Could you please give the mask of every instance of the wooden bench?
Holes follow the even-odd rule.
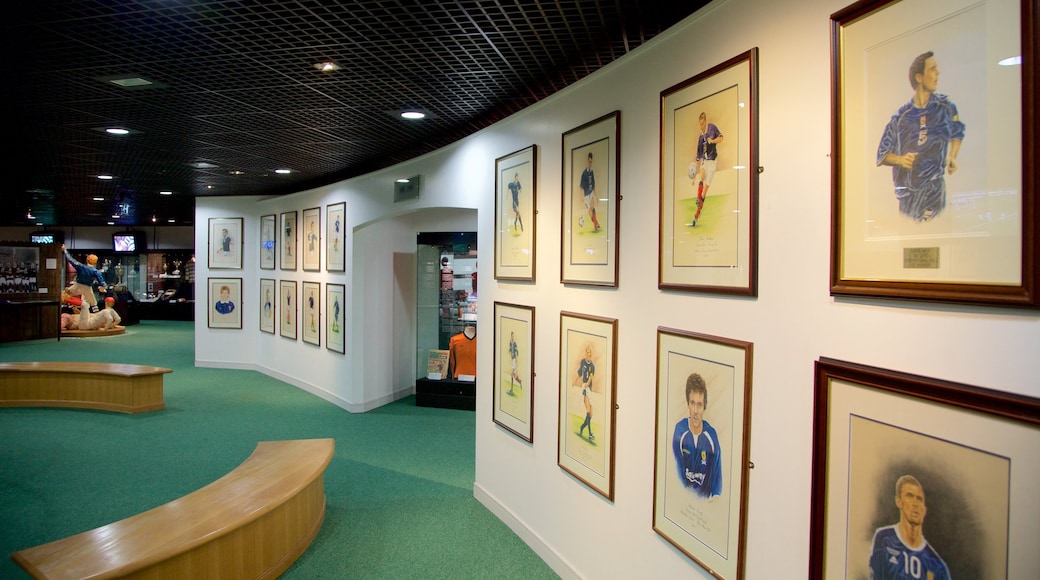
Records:
[[[13,362],[0,364],[0,407],[19,407],[32,406],[85,408],[132,413],[163,409],[165,405],[163,395],[163,374],[173,372],[167,368],[126,364],[83,362]]]
[[[245,462],[218,480],[177,500],[129,518],[60,540],[14,553],[11,558],[36,579],[168,578],[203,578],[208,579],[277,578],[307,549],[321,527],[325,512],[323,474],[334,453],[334,439],[314,439],[261,442]]]

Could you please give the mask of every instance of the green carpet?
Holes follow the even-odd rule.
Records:
[[[337,450],[325,474],[327,518],[314,542],[282,578],[557,578],[550,568],[506,526],[473,498],[475,418],[473,412],[416,407],[411,397],[363,414],[352,414],[299,389],[253,371],[195,368],[192,322],[144,321],[120,336],[0,344],[0,361],[83,361],[118,362],[172,367],[174,373],[165,375],[165,410],[136,415],[67,409],[0,408],[0,578],[28,578],[8,557],[11,553],[119,520],[185,495],[216,480],[245,460],[260,440],[335,438]]]

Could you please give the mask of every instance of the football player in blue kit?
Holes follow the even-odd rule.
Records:
[[[592,413],[592,406],[587,392],[592,389],[592,380],[595,374],[595,366],[592,360],[592,349],[591,345],[586,345],[585,350],[585,356],[580,362],[577,371],[577,375],[582,387],[583,404],[586,411],[585,419],[579,430],[579,436],[583,435],[584,431],[587,427],[589,432],[588,437],[590,442],[595,440],[591,425]]]
[[[706,383],[699,374],[693,373],[687,377],[685,391],[689,417],[681,419],[675,426],[672,445],[679,477],[685,487],[697,493],[700,497],[712,499],[717,498],[722,492],[722,470],[721,449],[716,431],[703,417],[708,401]]]
[[[946,95],[936,93],[939,75],[939,70],[932,51],[916,56],[909,69],[909,80],[914,92],[912,99],[895,112],[884,131],[878,149],[876,162],[878,166],[891,166],[895,191],[901,213],[917,221],[927,221],[936,217],[946,206],[946,189],[944,173],[952,174],[958,169],[957,158],[965,132],[965,125],[960,121],[957,107]]]
[[[717,145],[724,141],[724,136],[715,124],[707,122],[705,113],[701,112],[699,116],[699,134],[696,147],[694,166],[691,171],[692,175],[688,175],[697,188],[696,209],[692,221],[686,225],[690,227],[695,227],[699,218],[717,166]]]
[[[949,580],[950,574],[946,564],[923,536],[923,522],[927,511],[923,487],[917,479],[910,475],[903,475],[897,481],[895,503],[900,513],[900,523],[878,529],[874,535],[869,563],[871,580]]]
[[[519,223],[519,230],[523,232],[523,227],[522,218],[519,211],[519,195],[522,188],[518,173],[513,176],[515,179],[506,185],[511,194],[512,204],[512,210],[514,213],[514,220],[513,224],[514,230]]]

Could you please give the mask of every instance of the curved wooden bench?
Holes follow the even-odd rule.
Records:
[[[11,558],[36,579],[168,578],[276,578],[308,548],[321,526],[325,512],[323,474],[334,453],[334,439],[260,442],[248,460],[218,480],[183,497],[135,516],[60,540],[14,553]]]
[[[0,364],[0,407],[19,407],[32,406],[86,408],[131,413],[137,413],[165,408],[163,394],[163,374],[172,372],[170,368],[124,364],[81,362],[12,362]]]

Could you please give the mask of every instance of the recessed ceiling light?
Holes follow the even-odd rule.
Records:
[[[95,201],[104,201],[104,197],[96,196],[92,198],[94,202]]]
[[[333,62],[329,61],[324,61],[326,62],[315,63],[314,67],[323,72],[333,72],[341,68]]]
[[[109,222],[108,220],[107,225],[114,225],[114,222],[110,221]]]
[[[230,176],[231,175],[244,175],[245,173],[244,171],[238,170],[233,170],[229,171]]]
[[[426,114],[420,111],[414,110],[409,110],[401,112],[401,117],[407,119],[411,120],[415,120],[424,119],[426,116]]]
[[[114,215],[113,213],[111,217],[114,219],[118,219],[121,217],[120,214],[116,213]]]
[[[103,180],[110,180],[114,179],[114,176],[107,174],[101,174],[97,175],[97,178]]]
[[[167,220],[169,224],[170,223],[175,223],[176,220],[172,218],[171,218]]]
[[[395,181],[398,183],[409,183],[409,179],[405,178],[400,178]]]
[[[173,195],[172,194],[173,192],[171,191],[160,191],[159,194],[165,196]]]
[[[108,133],[115,135],[127,135],[130,131],[127,129],[119,127],[111,127],[104,130]]]
[[[275,170],[275,173],[282,174],[290,174],[292,170],[284,168],[280,168]]]
[[[200,162],[196,162],[189,164],[192,167],[199,169],[203,169],[216,168],[218,165],[202,161]]]

